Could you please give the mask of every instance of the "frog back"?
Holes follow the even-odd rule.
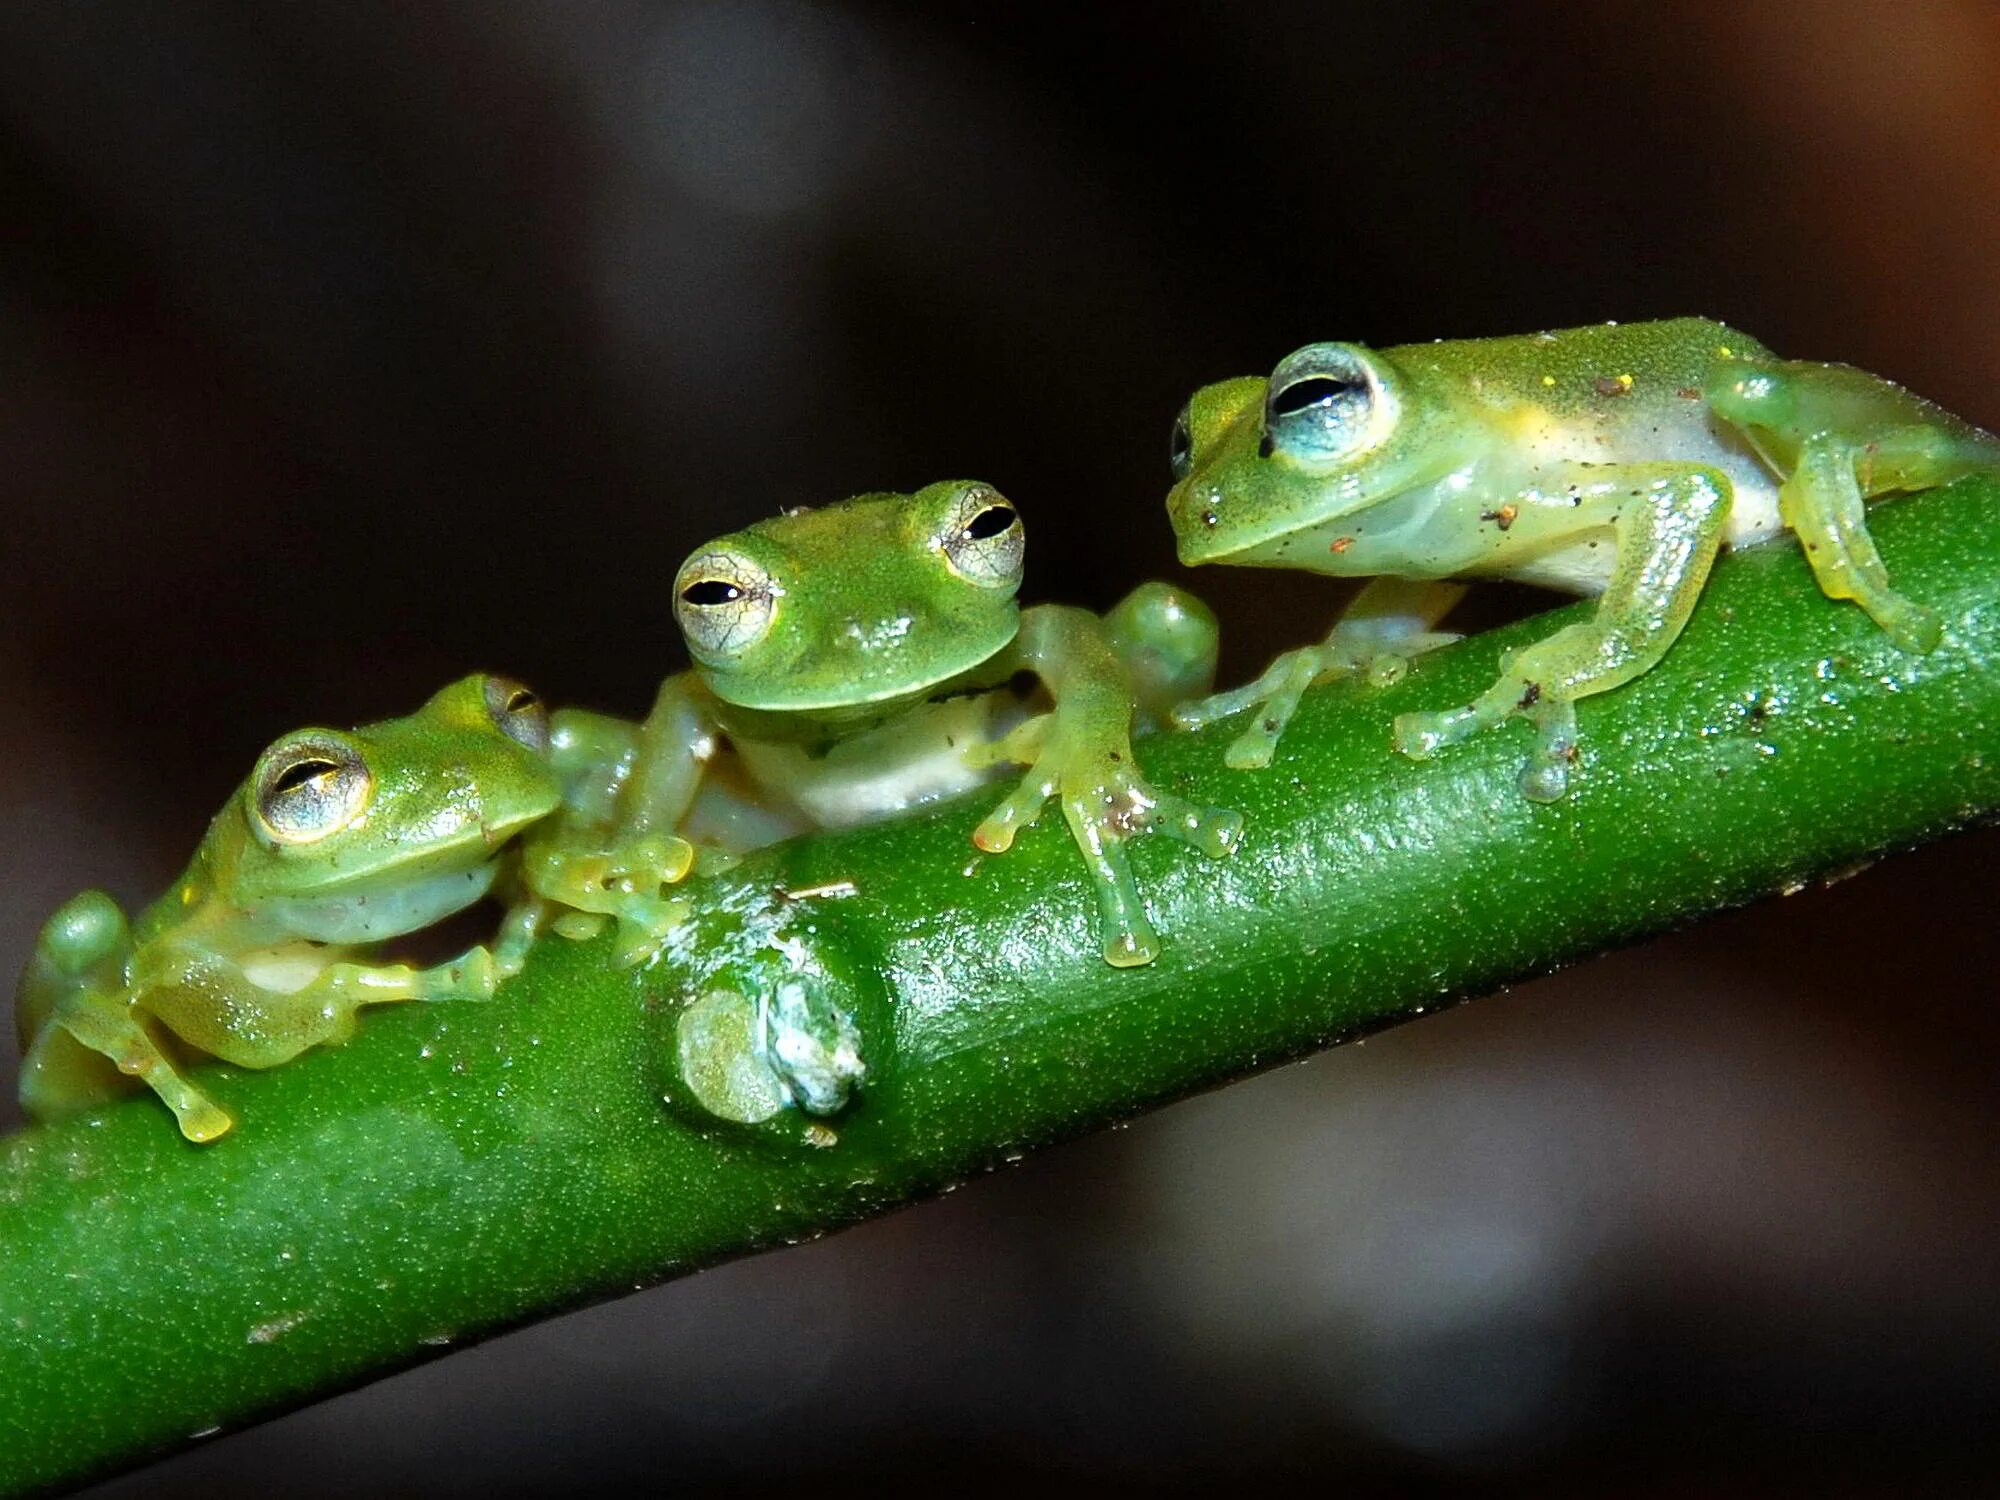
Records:
[[[1496,436],[1502,467],[1516,470],[1512,482],[1530,484],[1563,465],[1682,463],[1718,471],[1729,480],[1733,497],[1725,537],[1732,546],[1772,537],[1781,529],[1777,477],[1743,432],[1713,408],[1706,395],[1709,375],[1723,361],[1772,359],[1764,345],[1738,330],[1706,318],[1683,318],[1626,324],[1602,324],[1507,338],[1399,346],[1385,352],[1391,361],[1460,406]],[[1565,590],[1592,592],[1602,585],[1602,549],[1512,568],[1511,576]]]
[[[1705,318],[1691,317],[1635,323],[1605,323],[1517,336],[1400,345],[1379,351],[1399,369],[1426,384],[1444,383],[1471,397],[1507,405],[1526,399],[1552,417],[1602,422],[1616,427],[1698,416],[1704,378],[1718,359],[1771,357],[1758,341],[1725,324]]]

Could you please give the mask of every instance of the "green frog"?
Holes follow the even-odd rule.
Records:
[[[527,857],[528,886],[568,907],[619,918],[625,958],[643,959],[671,928],[678,910],[667,890],[692,857],[682,833],[709,827],[713,843],[733,852],[800,829],[843,827],[904,815],[977,789],[1010,764],[1029,768],[972,833],[979,849],[1000,854],[1052,799],[1059,805],[1098,897],[1101,954],[1117,967],[1149,963],[1160,949],[1125,854],[1130,838],[1161,833],[1215,857],[1230,853],[1241,835],[1237,813],[1197,806],[1146,781],[1133,754],[1131,730],[1212,680],[1216,634],[1212,615],[1188,595],[1160,584],[1142,586],[1105,616],[1065,605],[1018,606],[1026,540],[1018,509],[988,484],[949,480],[909,494],[871,493],[820,508],[792,510],[696,548],[673,582],[674,608],[695,666],[667,680],[642,726],[568,709],[555,717],[557,752],[569,790],[569,812],[537,834]],[[1038,681],[1046,701],[1027,701],[1008,686],[1024,674]]]
[[[1372,350],[1348,343],[1313,343],[1285,357],[1268,376],[1232,379],[1198,390],[1175,425],[1169,510],[1182,562],[1295,568],[1371,579],[1324,642],[1285,653],[1251,685],[1183,706],[1175,721],[1190,729],[1251,708],[1256,717],[1226,754],[1233,767],[1267,766],[1303,690],[1316,680],[1361,672],[1392,680],[1412,655],[1453,638],[1436,628],[1471,578],[1509,578],[1600,598],[1594,615],[1514,654],[1497,682],[1469,704],[1397,718],[1395,748],[1420,760],[1513,716],[1531,721],[1537,740],[1520,788],[1536,801],[1563,797],[1578,753],[1575,702],[1637,678],[1662,658],[1688,619],[1719,549],[1795,533],[1824,593],[1859,604],[1902,650],[1926,652],[1941,639],[1937,614],[1897,592],[1868,533],[1863,506],[1871,499],[2000,469],[2000,441],[1896,385],[1847,365],[1781,360],[1745,334],[1714,321],[1694,318]]]
[[[487,998],[523,960],[526,932],[504,932],[496,947],[477,946],[449,962],[422,969],[374,960],[373,949],[473,905],[495,887],[512,838],[559,806],[547,711],[531,689],[504,677],[475,674],[444,688],[413,714],[347,731],[311,727],[285,735],[269,747],[211,823],[186,872],[130,924],[110,895],[88,890],[63,905],[47,922],[19,983],[16,1018],[25,1052],[20,1097],[29,1116],[47,1121],[92,1108],[142,1081],[169,1107],[189,1141],[211,1141],[231,1129],[232,1119],[175,1065],[161,1031],[196,1051],[248,1068],[268,1068],[351,1035],[360,1007],[395,1001]]]

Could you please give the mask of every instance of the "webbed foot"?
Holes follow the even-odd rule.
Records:
[[[1124,846],[1128,838],[1158,832],[1212,857],[1227,856],[1239,845],[1244,821],[1237,812],[1203,806],[1151,786],[1133,766],[1129,746],[1111,750],[1067,744],[1050,725],[1053,714],[1025,724],[991,753],[991,758],[1016,758],[1005,753],[1010,747],[1032,766],[1013,791],[975,829],[972,840],[982,849],[995,854],[1009,849],[1019,828],[1034,822],[1050,798],[1059,798],[1068,828],[1088,867],[1100,909],[1103,956],[1115,967],[1133,967],[1149,963],[1159,954],[1159,939],[1148,918]]]
[[[663,893],[690,873],[695,857],[694,845],[675,835],[647,835],[608,847],[578,848],[543,842],[530,845],[523,858],[524,879],[532,894],[570,909],[549,923],[564,936],[589,937],[602,924],[575,920],[578,916],[615,918],[618,928],[616,963],[633,966],[649,959],[686,915],[687,903]]]
[[[1281,653],[1260,677],[1245,686],[1176,707],[1171,716],[1176,726],[1192,731],[1253,708],[1255,719],[1224,751],[1224,763],[1234,770],[1267,768],[1305,690],[1318,682],[1361,676],[1379,688],[1401,679],[1415,656],[1459,639],[1452,633],[1409,628],[1400,621],[1372,619],[1338,623],[1323,642]]]
[[[1392,725],[1395,750],[1412,759],[1425,760],[1516,713],[1529,718],[1536,728],[1536,743],[1518,781],[1522,794],[1530,800],[1547,803],[1559,800],[1567,794],[1570,770],[1579,757],[1574,703],[1567,699],[1539,695],[1528,703],[1494,704],[1491,691],[1473,704],[1454,710],[1399,714]]]

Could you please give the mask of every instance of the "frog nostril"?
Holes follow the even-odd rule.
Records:
[[[1200,517],[1203,526],[1212,529],[1219,525],[1219,515],[1213,508],[1203,510]]]

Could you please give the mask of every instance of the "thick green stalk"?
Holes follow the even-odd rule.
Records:
[[[495,1003],[409,1007],[368,1017],[356,1042],[257,1076],[218,1067],[204,1077],[242,1123],[220,1144],[190,1147],[148,1098],[5,1142],[0,1180],[0,1488],[17,1489],[79,1476],[292,1405],[517,1322],[876,1214],[1062,1137],[1458,998],[1990,816],[2000,802],[2000,488],[1982,481],[1884,508],[1875,528],[1900,586],[1951,621],[1945,646],[1927,658],[1900,654],[1854,607],[1827,602],[1784,545],[1728,559],[1666,665],[1583,708],[1586,757],[1567,801],[1538,807],[1514,790],[1528,732],[1515,724],[1418,766],[1388,751],[1392,713],[1463,701],[1492,678],[1499,651],[1552,628],[1549,616],[1442,651],[1388,691],[1336,687],[1311,694],[1269,772],[1228,773],[1218,759],[1229,732],[1148,741],[1142,751],[1156,778],[1194,798],[1241,807],[1251,831],[1233,859],[1212,863],[1163,840],[1142,840],[1134,861],[1168,949],[1151,968],[1115,972],[1096,956],[1089,889],[1059,821],[1050,816],[1005,857],[977,858],[967,838],[978,804],[901,825],[794,841],[698,887],[691,937],[647,971],[612,970],[608,942],[548,942]],[[854,1018],[868,1075],[858,1105],[817,1127],[792,1110],[759,1127],[723,1125],[700,1109],[679,1071],[678,1028],[688,996],[799,979]]]

